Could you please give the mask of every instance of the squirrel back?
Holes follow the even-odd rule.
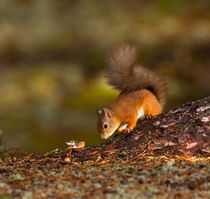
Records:
[[[123,45],[112,50],[107,59],[108,64],[107,71],[107,76],[109,83],[117,89],[123,92],[128,92],[143,89],[147,89],[151,91],[157,98],[159,102],[162,106],[165,104],[167,91],[167,86],[166,81],[154,72],[135,63],[137,56],[137,52],[136,48],[129,45]]]

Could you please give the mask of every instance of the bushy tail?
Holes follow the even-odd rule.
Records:
[[[137,57],[137,53],[136,48],[128,45],[123,45],[121,46],[116,48],[112,50],[107,59],[108,65],[107,77],[109,81],[109,84],[113,85],[115,88],[120,90],[121,91],[128,91],[137,90],[145,88],[153,92],[159,101],[161,105],[164,105],[165,103],[167,91],[167,85],[165,80],[160,77],[160,76],[153,72],[148,69],[136,64],[135,63]]]

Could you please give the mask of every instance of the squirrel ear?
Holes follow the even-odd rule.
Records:
[[[104,114],[110,118],[112,117],[112,114],[110,110],[106,108],[103,108],[103,110]]]
[[[98,108],[96,112],[98,116],[99,115],[102,115],[103,113],[103,111],[99,109]]]

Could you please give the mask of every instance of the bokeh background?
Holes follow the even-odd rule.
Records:
[[[110,48],[117,44],[124,43],[138,44],[140,48],[139,61],[142,65],[149,67],[166,77],[169,85],[169,92],[168,101],[165,111],[183,103],[208,96],[210,92],[210,2],[206,0],[164,0],[150,1],[124,0],[118,1],[108,0],[104,1],[92,0],[65,0],[61,1],[55,0],[0,0],[0,127],[3,131],[1,137],[6,148],[20,147],[28,151],[45,152],[58,148],[63,149],[67,147],[65,142],[71,140],[86,141],[86,145],[93,145],[101,142],[96,130],[96,108],[110,103],[119,93],[107,85],[104,78],[105,56]]]

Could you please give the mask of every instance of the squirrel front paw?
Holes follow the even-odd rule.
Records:
[[[131,129],[129,128],[125,128],[123,131],[123,132],[128,133],[132,132],[131,131]]]

